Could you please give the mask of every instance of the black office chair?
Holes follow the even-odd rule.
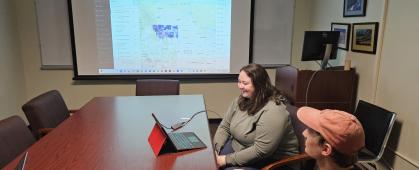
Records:
[[[20,117],[16,116],[12,116],[0,121],[0,169],[6,165],[24,151],[32,145],[35,141],[34,137],[24,122]]]
[[[382,156],[386,146],[386,144],[391,132],[391,130],[395,121],[396,114],[393,112],[387,110],[380,107],[364,101],[360,100],[354,115],[356,116],[361,123],[364,129],[365,135],[365,148],[361,150],[358,159],[359,162],[374,162],[379,160]]]
[[[179,80],[156,79],[155,79],[140,79],[136,81],[136,96],[144,96],[163,95],[179,95],[179,87],[180,85]]]

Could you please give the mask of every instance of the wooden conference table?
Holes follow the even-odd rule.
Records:
[[[168,153],[156,157],[148,143],[148,136],[155,122],[150,114],[154,112],[163,125],[169,126],[177,122],[183,121],[197,112],[205,109],[203,95],[176,95],[174,96],[135,96],[113,97],[96,97],[83,106],[79,111],[62,123],[54,130],[29,148],[25,169],[100,169],[217,169],[209,129],[207,116],[205,112],[196,115],[192,121],[177,131],[193,131],[204,142],[207,148],[198,150],[193,150],[176,153]],[[14,169],[19,160],[20,156],[5,167],[5,169]]]

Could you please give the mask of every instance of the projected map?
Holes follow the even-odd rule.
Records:
[[[153,25],[153,29],[156,33],[156,36],[161,39],[170,38],[178,38],[178,26],[172,25]]]
[[[184,73],[229,73],[230,69],[230,50],[231,28],[231,0],[178,0],[174,1],[160,0],[110,0],[110,6],[112,37],[112,41],[114,64],[114,69],[100,69],[100,73]]]

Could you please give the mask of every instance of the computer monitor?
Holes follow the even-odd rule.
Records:
[[[326,69],[327,65],[329,59],[336,59],[338,39],[339,39],[339,32],[337,31],[305,31],[302,56],[301,60],[304,61],[309,61],[322,60],[321,67],[322,70]]]

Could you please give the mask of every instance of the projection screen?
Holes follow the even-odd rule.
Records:
[[[249,63],[249,53],[251,45],[251,32],[252,0],[174,0],[170,1],[164,0],[69,0],[72,30],[73,56],[75,79],[83,79],[155,77],[184,78],[218,78],[235,76],[241,67]]]

